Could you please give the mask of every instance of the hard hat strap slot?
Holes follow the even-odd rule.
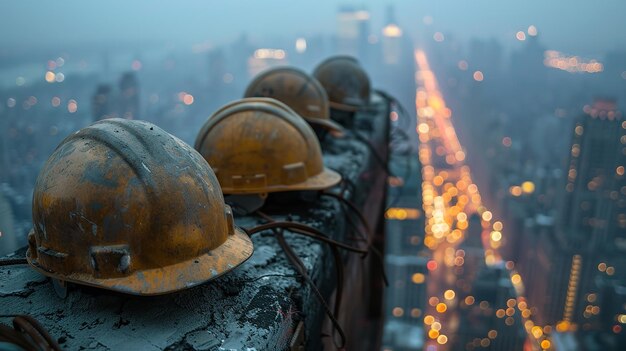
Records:
[[[113,245],[111,246],[95,246],[91,247],[90,252],[91,263],[95,276],[104,275],[108,276],[115,275],[117,276],[122,275],[129,271],[131,263],[130,251],[128,245]]]
[[[235,175],[231,177],[232,187],[240,189],[252,189],[267,188],[267,179],[265,174],[256,174],[254,175]]]
[[[307,171],[304,162],[296,162],[298,163],[293,163],[282,166],[282,178],[283,184],[289,185],[294,184],[305,182],[308,178]]]
[[[36,263],[36,265],[46,267],[46,270],[54,272],[63,271],[63,267],[67,264],[66,259],[69,255],[67,253],[59,252],[49,248],[40,245],[35,251],[31,251],[33,254],[33,259]]]

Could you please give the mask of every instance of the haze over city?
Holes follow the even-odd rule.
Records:
[[[626,349],[626,2],[619,0],[587,1],[399,0],[331,1],[130,1],[42,3],[28,0],[0,2],[0,191],[0,325],[0,350],[6,343],[29,350],[38,340],[52,349],[146,349],[251,350],[598,351]]]

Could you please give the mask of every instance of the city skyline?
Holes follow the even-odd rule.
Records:
[[[337,0],[317,4],[259,3],[246,0],[212,7],[202,3],[150,5],[146,2],[101,7],[77,2],[32,8],[33,14],[23,17],[29,2],[11,6],[18,16],[0,25],[17,29],[19,21],[39,23],[0,41],[0,239],[0,256],[25,246],[32,226],[31,202],[36,176],[56,146],[69,135],[107,118],[139,119],[152,123],[192,145],[200,128],[220,109],[248,95],[248,87],[260,74],[286,66],[296,68],[305,83],[318,78],[329,117],[344,129],[330,131],[314,126],[326,166],[342,173],[353,158],[366,163],[356,182],[367,190],[359,191],[349,182],[339,184],[342,193],[364,202],[363,211],[379,208],[374,216],[349,211],[350,203],[339,204],[335,220],[346,220],[348,231],[371,231],[372,239],[354,238],[380,250],[367,258],[377,262],[362,272],[354,260],[345,266],[346,291],[360,296],[360,289],[371,289],[364,299],[356,298],[335,316],[351,335],[357,335],[362,321],[370,335],[357,343],[379,346],[376,351],[481,351],[591,351],[622,350],[626,339],[626,274],[622,252],[626,251],[626,120],[626,36],[616,21],[626,10],[626,4],[611,0],[602,5],[572,2],[494,4],[484,0],[459,4],[420,1],[379,3],[373,0],[349,4]],[[276,264],[283,250],[272,241],[253,256],[254,265]],[[341,291],[325,263],[309,272],[321,289]],[[291,215],[292,207],[310,206],[312,195],[270,198]],[[254,97],[273,97],[298,85],[279,79],[281,91],[269,83]],[[332,318],[302,327],[316,335],[329,331]],[[318,70],[330,57],[350,55],[335,59],[341,69],[325,76]],[[42,16],[64,23],[43,33]],[[378,260],[383,256],[389,285],[385,291]],[[247,221],[247,207],[237,208],[234,221]],[[331,339],[318,336],[309,345],[330,345]],[[597,27],[584,26],[584,20],[603,18]],[[308,299],[299,308],[306,320]],[[280,307],[276,316],[292,316]],[[370,229],[367,220],[381,221]],[[310,110],[320,111],[319,105],[307,105]]]
[[[626,27],[620,16],[626,11],[626,4],[619,0],[607,0],[599,4],[580,0],[547,2],[536,0],[515,3],[480,0],[470,2],[396,1],[377,2],[373,0],[348,2],[340,0],[300,2],[296,3],[277,0],[259,2],[250,0],[219,3],[218,7],[210,8],[204,1],[190,1],[182,5],[176,2],[166,2],[154,7],[149,0],[131,2],[120,2],[115,6],[101,6],[78,1],[69,1],[42,8],[29,1],[3,2],[0,6],[0,13],[13,13],[0,21],[0,31],[12,34],[0,37],[0,46],[11,45],[13,50],[0,50],[9,53],[14,50],[41,48],[51,49],[87,45],[91,43],[106,44],[143,42],[187,46],[206,42],[214,46],[236,39],[241,33],[246,33],[256,40],[285,37],[289,32],[304,37],[316,34],[332,34],[336,27],[335,13],[341,7],[346,5],[367,10],[372,14],[373,27],[381,28],[385,21],[385,6],[392,5],[396,7],[398,20],[406,30],[418,39],[422,32],[443,32],[465,41],[471,38],[488,39],[495,38],[511,49],[516,48],[515,34],[534,24],[549,48],[578,55],[597,56],[626,46],[626,39],[622,34]],[[599,19],[604,25],[589,27],[584,24]],[[38,23],[25,27],[24,23]]]

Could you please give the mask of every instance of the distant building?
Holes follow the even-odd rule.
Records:
[[[99,84],[93,96],[91,101],[92,105],[92,117],[94,121],[115,117],[119,117],[116,111],[116,102],[112,87],[108,84]]]
[[[422,321],[426,307],[428,271],[426,267],[428,256],[423,247],[425,219],[421,208],[403,207],[404,206],[413,206],[421,200],[421,177],[417,176],[406,179],[406,183],[396,187],[391,187],[389,195],[390,207],[386,212],[385,268],[387,272],[390,286],[385,290],[385,319],[383,349],[390,349],[395,351],[412,350],[418,350],[422,348],[424,342]],[[418,159],[413,153],[408,156],[394,158],[390,164],[391,169],[401,173],[406,167],[410,159]]]
[[[135,119],[139,118],[139,85],[135,73],[131,72],[123,74],[119,83],[120,94],[119,101],[119,110],[121,118],[130,119]]]
[[[369,26],[370,18],[370,13],[366,10],[362,8],[357,8],[349,6],[344,6],[339,9],[337,16],[337,53],[358,57],[362,61],[367,61],[368,57],[367,52],[368,39],[370,32]]]
[[[240,84],[246,84],[247,81],[254,76],[251,72],[250,67],[250,58],[254,57],[255,48],[250,42],[247,33],[242,33],[239,38],[230,45],[228,56],[229,58],[227,63],[228,77],[225,82],[229,83],[233,81]]]
[[[393,6],[389,5],[387,9],[387,19],[385,27],[382,30],[382,40],[383,60],[386,65],[395,65],[400,64],[403,53],[402,49],[403,47],[403,32],[396,21]]]
[[[217,87],[225,83],[225,79],[227,80],[231,78],[225,76],[227,72],[226,63],[226,56],[222,48],[217,48],[209,52],[208,57],[208,82],[210,87],[213,88]]]
[[[534,36],[527,36],[525,40],[522,48],[512,53],[510,63],[510,67],[512,77],[517,80],[517,85],[519,89],[526,89],[530,87],[544,86],[546,83],[546,73],[547,69],[544,64],[544,56],[546,49],[542,44],[538,35]]]
[[[508,272],[503,265],[482,266],[473,282],[470,295],[461,302],[459,328],[457,338],[453,342],[452,350],[492,350],[523,351],[527,335],[524,326],[524,322],[517,304],[515,291],[511,283]]]
[[[473,279],[475,274],[484,268],[485,264],[483,243],[482,242],[482,234],[483,230],[480,216],[477,214],[472,214],[469,219],[468,226],[463,242],[459,245],[459,249],[463,251],[464,263],[464,268],[469,279]]]
[[[250,78],[254,77],[263,71],[273,67],[279,66],[283,66],[287,64],[287,54],[285,50],[276,48],[259,48],[249,57],[248,62],[248,75]]]
[[[389,279],[391,285],[386,293],[388,301],[393,301],[394,305],[387,305],[386,318],[391,319],[404,322],[408,324],[414,324],[421,320],[425,303],[427,299],[426,292],[426,276],[429,274],[426,268],[427,258],[414,254],[410,256],[390,255],[386,258],[386,264],[390,273]]]
[[[126,72],[121,77],[118,86],[119,90],[114,90],[113,86],[109,84],[99,84],[91,98],[91,112],[93,121],[109,118],[139,119],[140,105],[139,84],[135,72]]]
[[[469,44],[468,61],[472,68],[472,70],[479,70],[491,77],[495,76],[501,73],[502,69],[504,50],[500,42],[494,39],[485,40],[477,39],[472,39]],[[540,61],[544,56],[539,56]]]
[[[621,305],[610,304],[603,307],[605,300],[621,299],[619,292],[626,289],[626,205],[626,178],[623,173],[626,162],[626,124],[614,101],[597,99],[592,106],[585,106],[585,113],[576,119],[573,131],[565,185],[558,203],[559,210],[555,225],[555,233],[557,244],[551,258],[557,266],[563,264],[567,267],[562,284],[554,287],[553,293],[561,296],[563,301],[561,322],[557,325],[557,331],[596,331],[614,327],[620,330],[626,322],[626,316]],[[609,306],[609,311],[603,310]]]

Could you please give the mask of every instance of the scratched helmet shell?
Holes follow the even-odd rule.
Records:
[[[254,80],[249,84],[244,96],[245,98],[258,97],[263,97],[272,98],[281,101],[292,109],[314,127],[318,126],[329,131],[343,132],[343,127],[331,119],[329,101],[325,90],[317,80],[303,71],[292,67],[276,67],[265,71],[256,76]]]
[[[36,270],[55,279],[138,295],[158,295],[191,287],[212,279],[231,270],[249,258],[254,250],[247,234],[235,227],[230,207],[225,204],[219,184],[209,165],[193,148],[155,125],[145,122],[120,119],[108,119],[90,125],[63,140],[44,165],[36,181],[33,198],[33,228],[29,235],[28,262]]]
[[[276,100],[267,98],[249,98],[236,101],[221,108],[208,118],[198,134],[194,146],[213,168],[224,193],[230,195],[252,194],[304,190],[320,190],[334,186],[341,180],[341,176],[336,172],[324,166],[320,144],[315,134],[305,120],[284,104]]]

